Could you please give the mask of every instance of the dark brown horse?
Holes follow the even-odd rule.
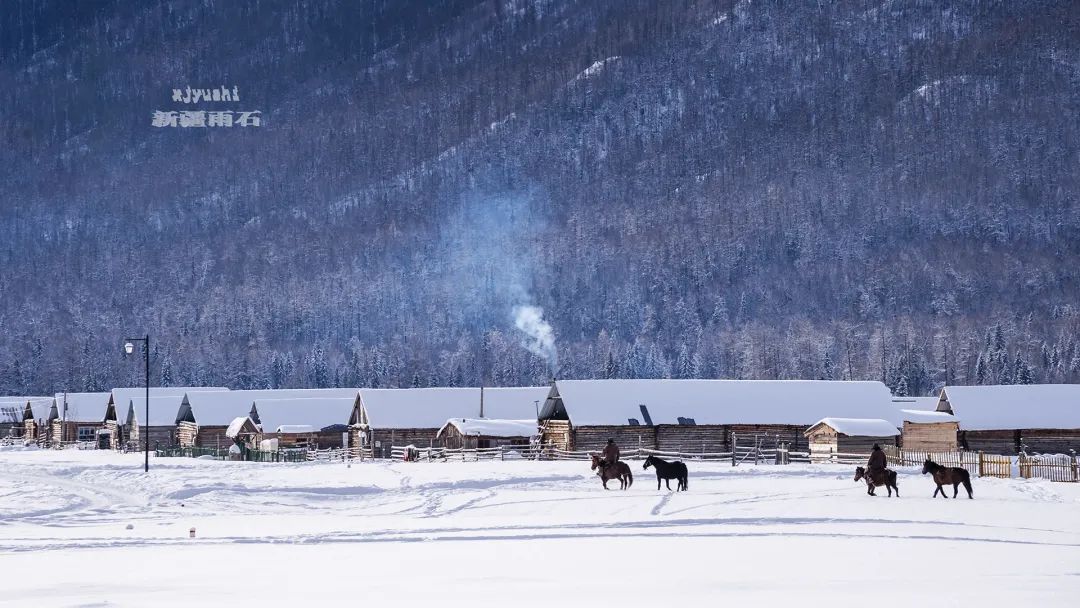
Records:
[[[857,466],[855,473],[854,481],[865,480],[868,495],[872,496],[876,496],[875,487],[886,486],[888,493],[890,498],[894,489],[896,490],[896,496],[900,497],[899,490],[897,484],[897,475],[895,471],[887,469],[872,476],[861,466]]]
[[[643,468],[647,470],[652,465],[656,470],[658,490],[659,492],[662,479],[670,492],[670,487],[669,483],[671,479],[677,479],[677,487],[676,491],[684,491],[688,490],[688,471],[686,466],[682,461],[667,462],[655,456],[651,455],[646,458]]]
[[[598,454],[592,453],[590,455],[592,459],[591,469],[597,472],[603,483],[604,489],[608,489],[606,481],[617,478],[620,482],[620,490],[626,490],[633,484],[633,476],[629,466],[625,463],[620,461],[612,465],[608,465],[602,464],[602,459]]]
[[[958,485],[963,484],[969,496],[969,499],[973,499],[973,492],[970,478],[970,474],[966,469],[959,467],[946,467],[938,464],[927,458],[922,471],[923,474],[931,473],[937,487],[935,491],[933,497],[937,496],[940,491],[942,498],[947,498],[943,485],[953,484],[954,494],[955,499],[958,493]]]

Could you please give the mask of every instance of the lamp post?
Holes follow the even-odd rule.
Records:
[[[145,349],[145,381],[146,393],[145,412],[144,427],[146,431],[143,438],[144,444],[144,472],[148,472],[149,468],[149,394],[150,372],[149,366],[150,342],[149,334],[142,338],[127,338],[124,347],[125,352],[129,355],[133,354],[134,350],[134,342],[143,342]]]

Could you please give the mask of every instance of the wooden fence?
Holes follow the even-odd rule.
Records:
[[[1059,482],[1080,482],[1080,462],[1075,453],[1068,455],[1061,454],[1047,455],[1038,455],[1030,456],[1022,452],[1017,459],[1020,476],[1025,479],[1038,478]]]
[[[980,477],[989,477],[1008,478],[1012,477],[1012,457],[1005,455],[986,454],[982,452],[963,451],[935,452],[902,449],[894,446],[885,446],[885,450],[890,464],[901,466],[922,466],[928,458],[943,466],[963,468],[973,475]]]

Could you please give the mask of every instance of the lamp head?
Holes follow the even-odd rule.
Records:
[[[134,347],[133,343],[129,341],[125,343],[124,348],[126,354],[131,355],[134,351]]]

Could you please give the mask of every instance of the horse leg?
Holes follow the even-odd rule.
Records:
[[[670,479],[665,479],[664,482],[667,490],[670,491]]]
[[[938,484],[933,496],[934,497],[936,498],[938,494],[938,493],[942,491],[942,486],[939,484]]]
[[[954,488],[954,494],[953,499],[957,498],[959,482],[957,482],[953,484]]]
[[[658,492],[661,488],[661,478],[658,472],[657,477],[657,490]]]
[[[609,480],[605,477],[602,477],[603,486],[605,490],[608,490],[607,481]]]

